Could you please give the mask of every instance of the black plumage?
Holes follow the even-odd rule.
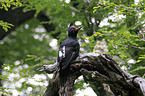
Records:
[[[70,24],[68,31],[68,34],[69,38],[68,38],[61,43],[60,46],[58,53],[58,57],[57,60],[59,64],[60,71],[59,72],[60,80],[61,84],[64,84],[66,81],[67,77],[69,73],[70,62],[76,59],[79,55],[80,46],[78,41],[77,40],[77,35],[78,31],[82,28],[80,27],[81,28],[76,28],[76,27],[72,25],[74,24]]]

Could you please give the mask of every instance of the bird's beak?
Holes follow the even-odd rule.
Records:
[[[81,26],[75,30],[78,32],[82,27],[83,26]]]

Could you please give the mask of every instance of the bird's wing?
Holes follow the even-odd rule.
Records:
[[[76,55],[76,50],[75,52],[73,47],[69,47],[63,46],[63,47],[59,49],[58,56],[58,62],[60,63],[60,67],[62,70],[66,68],[69,64],[75,57]]]
[[[59,63],[63,61],[62,60],[66,57],[67,54],[66,53],[66,46],[63,46],[59,49],[58,54],[58,61]],[[68,48],[67,49],[68,51]]]

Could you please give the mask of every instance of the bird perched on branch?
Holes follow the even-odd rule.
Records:
[[[67,79],[67,77],[69,73],[70,62],[74,60],[78,57],[80,48],[79,42],[77,40],[77,34],[81,28],[82,27],[77,28],[71,23],[69,26],[68,30],[68,34],[69,38],[68,38],[61,43],[60,46],[58,53],[57,61],[58,61],[59,66],[60,70],[59,71],[60,81],[61,85],[65,83]]]

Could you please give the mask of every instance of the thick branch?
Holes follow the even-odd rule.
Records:
[[[65,93],[60,95],[60,96],[64,96],[64,94],[71,93],[73,89],[75,78],[76,80],[78,76],[83,75],[84,78],[86,82],[87,82],[94,85],[98,83],[95,82],[98,82],[103,84],[107,84],[111,87],[110,88],[115,95],[116,96],[145,96],[145,80],[137,76],[133,76],[130,74],[122,70],[118,64],[108,55],[106,54],[97,56],[99,55],[97,54],[84,54],[79,56],[81,57],[71,63],[69,76],[68,76],[67,80],[68,79],[66,83],[63,87],[58,84],[57,87],[56,86],[52,86],[58,88],[57,89],[57,93],[63,92]],[[55,78],[54,76],[53,82],[59,82],[59,78]],[[54,66],[53,67],[49,67],[49,70],[54,70]],[[54,84],[56,84],[51,82],[48,86],[50,87],[50,85]],[[73,96],[71,95],[70,94],[66,96]],[[46,71],[49,72],[54,72],[52,71]],[[56,68],[57,66],[57,64],[55,64]],[[57,71],[55,72],[59,75]],[[46,95],[44,96],[48,96],[50,95]],[[47,89],[46,93],[48,91]],[[51,92],[53,92],[52,90]]]

